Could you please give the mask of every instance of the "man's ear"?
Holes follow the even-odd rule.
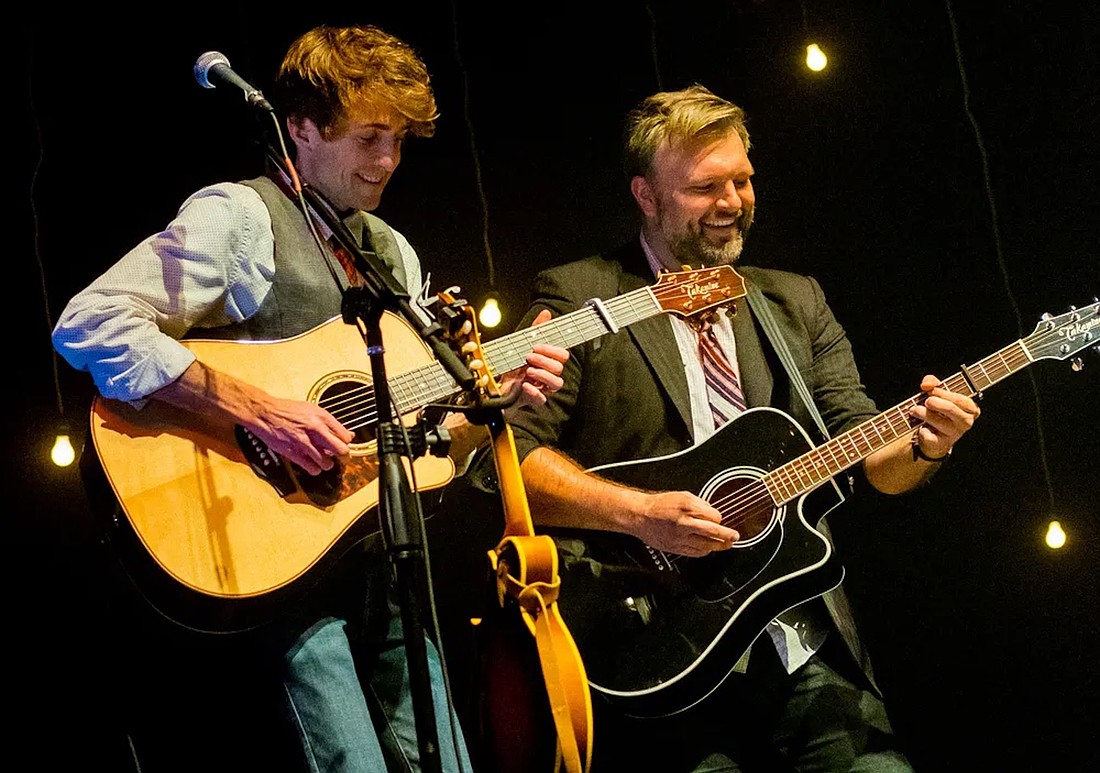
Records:
[[[652,188],[645,177],[640,175],[632,178],[630,184],[630,189],[634,198],[644,215],[648,217],[655,217],[657,210],[657,205],[655,195]]]
[[[286,120],[286,124],[289,135],[296,145],[307,145],[316,138],[319,138],[319,132],[316,126],[310,119],[299,116],[289,116]]]

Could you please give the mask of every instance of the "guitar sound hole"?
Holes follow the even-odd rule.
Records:
[[[723,515],[723,523],[739,532],[741,542],[754,539],[770,529],[775,511],[772,500],[759,480],[741,477],[719,483],[706,497]]]
[[[350,379],[337,382],[325,388],[318,399],[318,404],[330,412],[342,424],[354,433],[353,444],[364,444],[375,440],[374,427],[377,421],[377,409],[372,385]]]

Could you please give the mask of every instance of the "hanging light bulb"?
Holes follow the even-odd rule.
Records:
[[[497,296],[491,293],[487,296],[479,313],[478,318],[481,325],[487,328],[493,328],[500,324],[502,318],[502,314]]]
[[[68,434],[57,434],[53,447],[51,450],[51,459],[56,466],[62,467],[66,467],[72,464],[75,459],[75,452]]]
[[[1045,541],[1048,547],[1055,549],[1060,549],[1066,544],[1067,536],[1058,520],[1052,520],[1049,525],[1045,537]]]
[[[820,72],[826,67],[828,60],[825,54],[817,43],[810,43],[806,49],[806,65],[811,71]]]

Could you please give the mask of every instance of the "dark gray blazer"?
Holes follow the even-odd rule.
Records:
[[[565,368],[563,389],[551,395],[545,407],[509,412],[520,460],[539,445],[559,449],[586,468],[619,461],[650,458],[680,451],[693,444],[688,386],[668,315],[658,315],[573,349]],[[747,282],[757,286],[770,307],[822,417],[833,435],[878,414],[876,406],[865,393],[846,335],[825,302],[821,288],[813,278],[792,273],[745,266],[737,269]],[[534,303],[521,327],[528,325],[540,309],[549,308],[555,316],[575,310],[592,297],[612,298],[655,282],[639,244],[634,242],[605,257],[596,256],[546,270],[536,277]],[[799,398],[745,298],[740,300],[733,323],[743,387],[749,407],[772,406],[789,413],[820,444],[814,421]],[[846,597],[839,588],[824,598],[832,619],[855,659],[874,686],[870,665],[857,634]]]

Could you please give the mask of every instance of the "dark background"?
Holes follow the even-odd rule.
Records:
[[[8,253],[13,371],[9,370],[12,567],[8,669],[21,689],[12,703],[35,769],[133,769],[134,754],[145,770],[241,768],[281,752],[246,675],[196,641],[177,639],[119,600],[75,466],[57,470],[46,459],[62,417],[83,441],[91,384],[52,356],[48,332],[67,299],[140,239],[163,226],[185,196],[207,182],[251,176],[259,167],[255,125],[236,92],[200,89],[190,69],[202,52],[219,49],[254,86],[266,88],[288,42],[315,23],[375,22],[418,47],[433,75],[442,114],[435,138],[412,141],[378,212],[416,245],[436,291],[457,284],[472,302],[495,288],[509,305],[502,331],[519,318],[535,270],[617,244],[636,233],[633,206],[617,168],[623,112],[651,91],[701,82],[748,110],[759,215],[742,261],[815,274],[853,342],[867,388],[883,408],[911,396],[926,371],[946,376],[1031,332],[1042,314],[1090,303],[1100,288],[1095,246],[1100,236],[1100,102],[1096,4],[1083,1],[982,3],[732,0],[721,3],[650,2],[518,4],[490,11],[475,3],[418,3],[349,13],[234,2],[190,8],[24,10],[8,101],[16,111],[17,246]],[[980,421],[930,488],[875,510],[858,504],[833,524],[854,602],[897,728],[919,770],[1087,770],[1097,765],[1097,600],[1099,361],[1081,372],[1060,361],[1040,362],[988,391]],[[478,591],[468,584],[503,527],[498,514],[471,514],[463,482],[457,480],[428,529],[444,621],[462,620]],[[815,75],[801,65],[807,31],[817,37],[830,57],[830,69]],[[1048,551],[1041,538],[1054,512],[1070,534],[1064,550]],[[461,699],[468,664],[460,629],[449,658]]]

